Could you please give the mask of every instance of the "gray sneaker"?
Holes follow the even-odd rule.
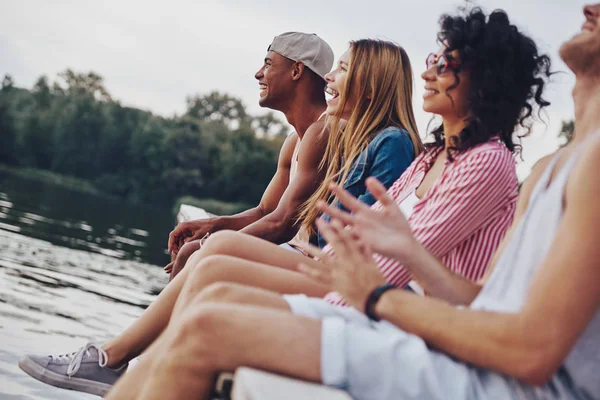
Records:
[[[101,396],[106,394],[121,375],[126,371],[127,365],[115,370],[106,367],[108,359],[106,352],[99,346],[91,342],[77,351],[70,354],[43,356],[27,355],[20,359],[19,367],[25,372],[34,378],[47,384],[61,388],[79,391]]]

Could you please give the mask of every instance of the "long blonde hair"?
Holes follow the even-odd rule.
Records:
[[[396,44],[387,41],[367,39],[350,42],[349,62],[346,83],[340,95],[340,105],[335,115],[328,116],[327,123],[330,133],[327,145],[320,168],[327,168],[325,177],[319,188],[303,205],[298,220],[311,235],[316,232],[314,224],[319,215],[316,204],[320,200],[329,200],[331,193],[328,186],[332,182],[345,182],[355,160],[367,147],[371,139],[381,130],[390,126],[400,127],[408,131],[413,144],[415,158],[424,148],[419,136],[412,107],[413,77],[409,59],[404,49]],[[351,94],[358,101],[343,127],[341,121],[342,113]]]

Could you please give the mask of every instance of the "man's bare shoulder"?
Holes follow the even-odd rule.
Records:
[[[299,159],[306,157],[308,157],[312,159],[317,158],[320,160],[326,149],[327,143],[329,136],[329,130],[323,118],[311,124],[304,134],[302,138],[299,150]]]
[[[600,167],[600,134],[597,134],[593,137],[589,138],[585,143],[585,148],[579,158],[581,164],[580,167],[584,169],[589,170],[592,175],[596,176],[598,169],[593,167]]]
[[[289,135],[285,139],[280,151],[279,159],[278,163],[280,167],[290,167],[295,147],[299,138],[296,132],[294,132]]]
[[[567,197],[569,192],[576,193],[593,193],[592,197],[596,198],[600,193],[600,179],[598,179],[598,171],[600,171],[600,134],[586,141],[585,146],[582,152],[576,155],[577,159],[576,164],[569,177],[567,184]]]
[[[295,132],[291,132],[286,138],[282,146],[282,151],[285,149],[289,149],[291,148],[293,150],[299,138],[298,134]]]
[[[326,129],[326,122],[324,118],[316,121],[308,127],[304,135],[302,140],[308,142],[312,142],[326,140],[329,135],[329,129]]]
[[[523,214],[529,203],[529,199],[532,192],[544,171],[545,171],[549,164],[552,160],[556,153],[551,154],[543,157],[535,163],[530,174],[523,183],[520,188],[519,197],[517,204],[517,209],[515,215],[517,219]]]
[[[535,186],[539,180],[541,176],[557,153],[554,152],[541,158],[533,165],[532,170],[530,174],[523,183],[521,189],[521,193],[531,191]]]

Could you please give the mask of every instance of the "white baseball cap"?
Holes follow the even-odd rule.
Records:
[[[334,58],[334,54],[330,46],[316,34],[310,34],[298,32],[287,32],[275,37],[268,49],[296,62],[301,62],[319,76],[324,79],[326,74],[330,72],[333,66]]]

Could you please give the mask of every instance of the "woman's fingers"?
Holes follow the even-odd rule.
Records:
[[[330,188],[335,195],[336,195],[339,200],[346,208],[355,213],[361,210],[369,209],[370,207],[360,201],[355,197],[347,191],[340,186],[336,184],[331,184]]]
[[[337,219],[341,221],[346,225],[352,225],[353,221],[353,215],[334,206],[330,205],[324,201],[319,200],[316,205],[319,210],[325,214],[326,214],[333,218]]]
[[[344,245],[342,241],[340,241],[340,237],[337,231],[334,227],[336,224],[343,225],[335,220],[329,223],[319,218],[316,223],[320,233],[327,242],[334,250],[339,256],[343,255],[346,250]]]
[[[329,271],[326,272],[303,263],[298,265],[298,270],[305,275],[320,282],[327,284],[331,282]]]
[[[360,249],[361,244],[357,237],[350,229],[346,229],[340,222],[336,220],[332,220],[330,225],[335,232],[338,237],[338,241],[342,244],[345,250],[346,256],[354,260],[358,259],[362,259],[362,253]]]
[[[322,262],[326,262],[330,260],[330,255],[322,251],[320,248],[309,243],[301,243],[299,247],[309,256],[313,258],[321,260]]]
[[[374,177],[369,177],[366,181],[366,186],[369,191],[373,196],[376,199],[385,207],[392,206],[397,208],[397,206],[394,199],[388,194],[387,190],[383,184]]]

